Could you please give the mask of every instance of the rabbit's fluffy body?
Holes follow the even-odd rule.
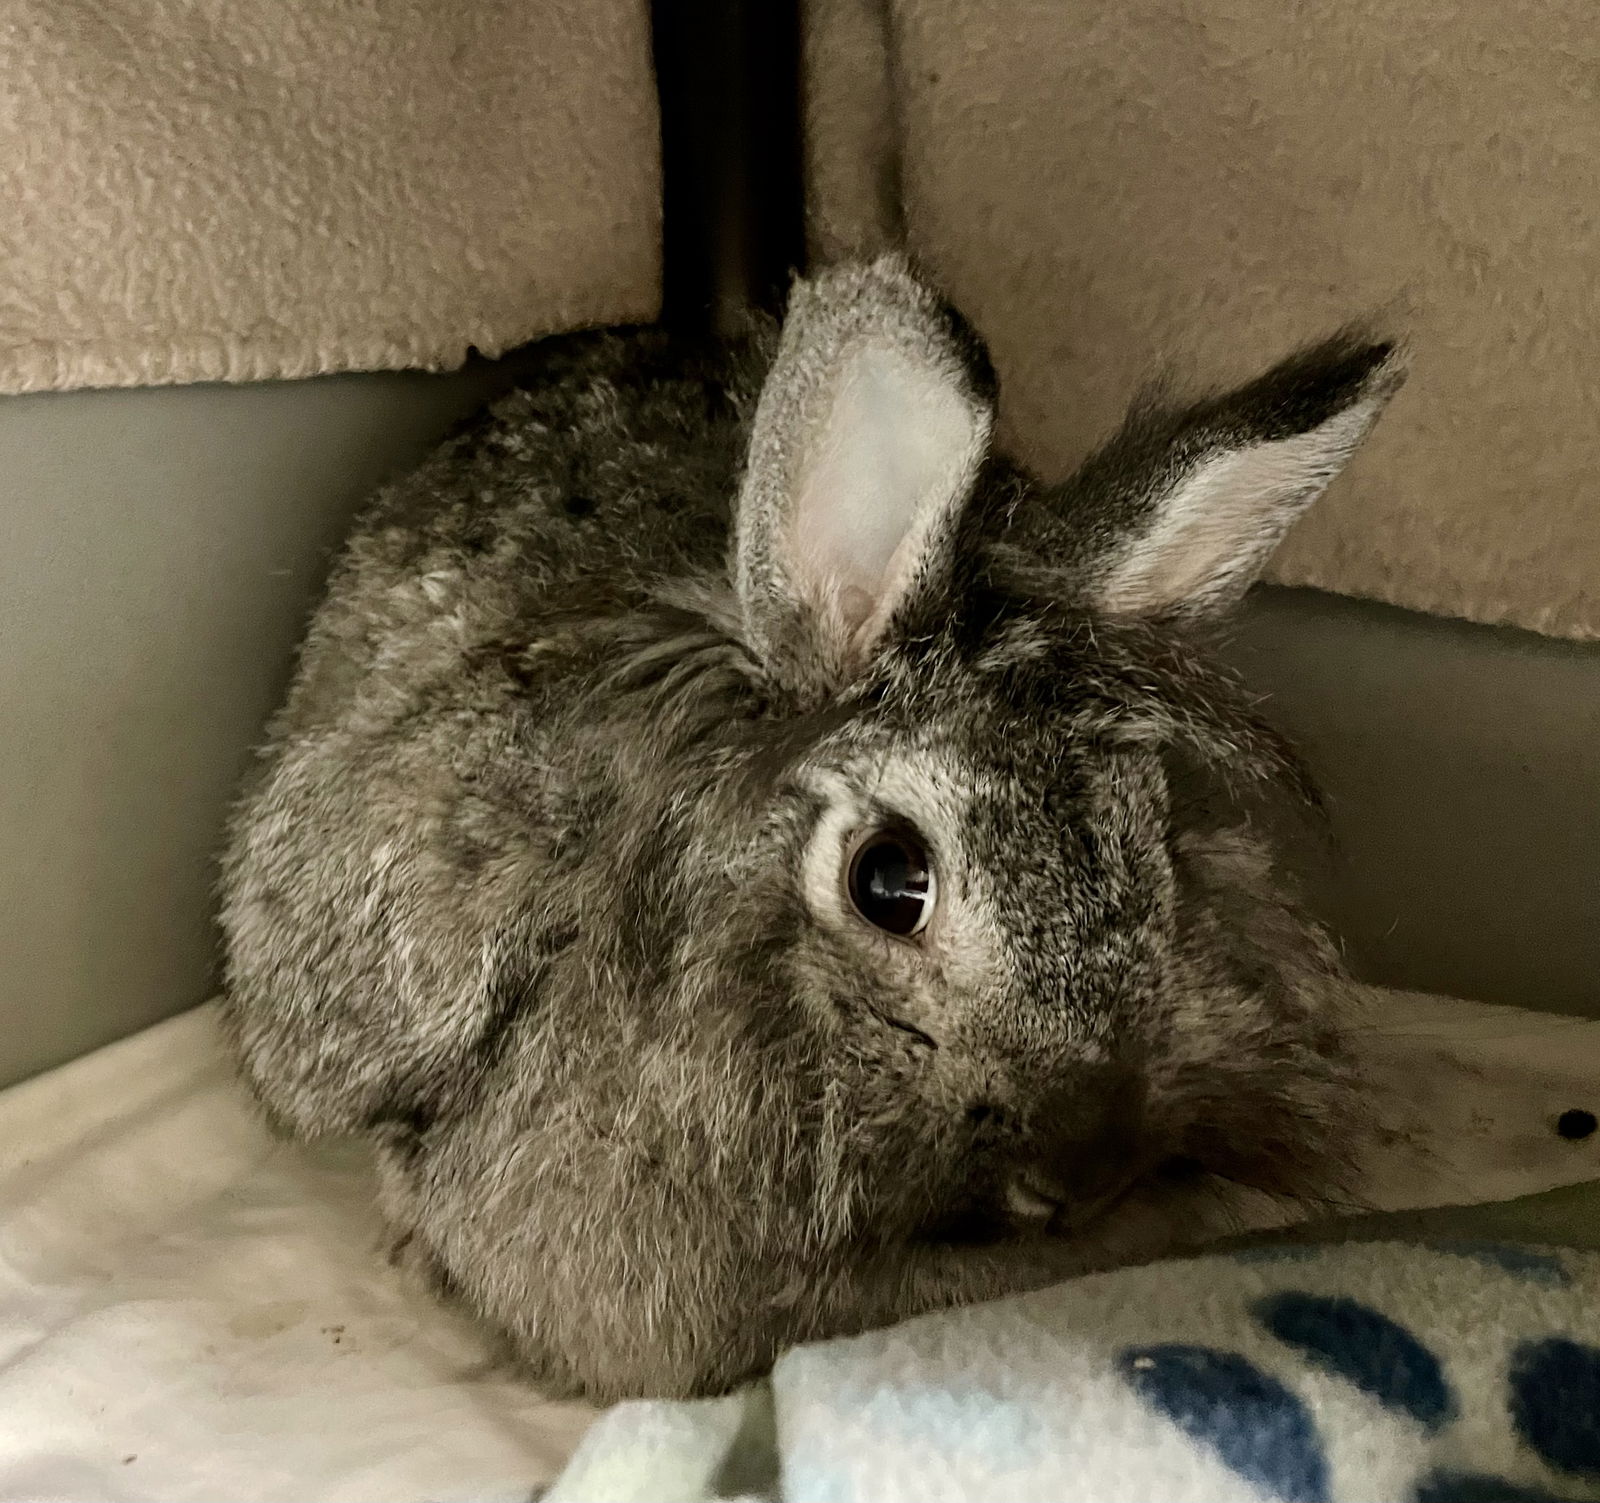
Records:
[[[1225,1181],[1311,1198],[1335,1186],[1356,1099],[1340,1038],[1347,989],[1325,938],[1289,901],[1262,837],[1231,795],[1295,778],[1245,698],[1192,644],[1363,432],[1396,379],[1382,347],[1328,345],[1238,394],[1179,413],[1146,410],[1067,486],[1044,488],[988,450],[990,389],[975,342],[897,260],[802,283],[783,334],[692,352],[651,330],[553,340],[537,377],[379,498],[348,544],[236,818],[223,874],[228,1026],[247,1078],[276,1122],[298,1135],[358,1131],[376,1142],[390,1224],[423,1266],[503,1334],[537,1380],[597,1398],[713,1391],[757,1370],[782,1346],[1156,1252]],[[915,830],[937,874],[932,920],[914,939],[876,929],[852,908],[844,871],[865,830]],[[1156,1169],[1178,1155],[1193,1162],[1181,1181]]]

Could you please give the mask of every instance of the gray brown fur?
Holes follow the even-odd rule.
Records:
[[[933,528],[876,636],[833,640],[784,562],[787,480],[757,472],[762,455],[808,443],[795,382],[827,383],[841,346],[814,331],[877,328],[981,414],[991,398],[976,344],[895,259],[824,275],[801,298],[756,420],[772,335],[722,350],[684,351],[653,330],[552,340],[540,375],[378,499],[347,546],[234,822],[224,873],[228,1029],[247,1079],[273,1119],[294,1135],[355,1131],[375,1142],[394,1232],[551,1387],[604,1399],[714,1391],[760,1369],[785,1344],[1034,1285],[1167,1246],[1185,1209],[1233,1179],[1308,1198],[1337,1188],[1355,1097],[1339,1036],[1346,989],[1325,936],[1297,912],[1248,806],[1296,775],[1235,684],[1207,664],[1183,601],[1132,618],[1098,608],[1097,583],[1151,514],[1153,493],[1197,454],[1301,431],[1394,383],[1386,349],[1328,346],[1229,403],[1139,420],[1076,483],[1050,491],[991,453],[961,506]],[[937,941],[891,940],[818,895],[834,857],[820,835],[905,791],[937,859],[950,906]],[[1046,1225],[1019,1222],[1006,1190],[1021,1173],[1061,1206]],[[1235,549],[1253,559],[1286,524],[1275,515]],[[1179,1154],[1201,1166],[1179,1181],[1153,1169]],[[1097,1220],[1088,1211],[1134,1178],[1136,1188]]]

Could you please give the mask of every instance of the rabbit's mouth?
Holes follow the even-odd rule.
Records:
[[[1071,1236],[1090,1230],[1111,1214],[1135,1192],[1154,1187],[1191,1186],[1203,1180],[1221,1178],[1195,1157],[1182,1153],[1148,1157],[1104,1178],[1091,1189],[1080,1188],[1064,1196],[1056,1185],[1033,1174],[1021,1174],[1007,1186],[1007,1206],[1020,1229],[1040,1229],[1054,1235]]]
[[[1016,1229],[1039,1229],[1054,1235],[1071,1235],[1091,1226],[1108,1213],[1152,1173],[1148,1165],[1126,1165],[1097,1176],[1095,1184],[1070,1186],[1035,1170],[1021,1172],[1007,1182],[1004,1193],[1006,1209]]]
[[[1271,1113],[1269,1102],[1260,1104],[1252,1119],[1258,1131],[1246,1135],[1235,1121],[1200,1118],[1183,1123],[1143,1119],[1134,1131],[1074,1143],[1016,1144],[975,1157],[963,1182],[920,1227],[917,1237],[943,1243],[983,1243],[1039,1233],[1076,1239],[1095,1235],[1134,1199],[1149,1207],[1171,1206],[1176,1216],[1184,1204],[1207,1195],[1246,1192],[1282,1203],[1311,1207],[1345,1201],[1341,1156],[1333,1150],[1336,1137],[1293,1111]]]
[[[924,1230],[924,1235],[941,1242],[972,1243],[994,1242],[1023,1233],[1075,1235],[1106,1217],[1135,1190],[1157,1178],[1166,1179],[1204,1171],[1183,1169],[1184,1162],[1147,1157],[1100,1168],[1093,1174],[1068,1177],[1030,1163],[997,1177],[986,1191],[961,1197]]]

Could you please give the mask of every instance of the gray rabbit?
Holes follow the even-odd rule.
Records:
[[[539,375],[376,501],[345,550],[234,823],[224,867],[227,1027],[247,1079],[275,1122],[294,1135],[361,1132],[376,1144],[390,1224],[420,1266],[503,1335],[537,1381],[598,1399],[715,1391],[761,1369],[783,1346],[1162,1252],[1234,1185],[1313,1202],[1339,1193],[1362,1102],[1342,1041],[1349,992],[1326,937],[1294,907],[1260,830],[1260,796],[1304,792],[1294,763],[1199,644],[1358,444],[1401,378],[1391,347],[1344,336],[1290,359],[1242,390],[1179,411],[1149,402],[1065,485],[1043,487],[992,448],[993,385],[979,342],[899,257],[797,283],[782,331],[692,350],[657,331],[596,332],[548,343]]]

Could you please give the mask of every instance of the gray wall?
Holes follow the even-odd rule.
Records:
[[[385,474],[415,458],[456,415],[508,375],[485,367],[458,377],[375,376],[272,385],[84,393],[0,399],[0,1048],[0,1083],[42,1069],[205,998],[212,984],[211,863],[230,790],[281,688],[306,609],[353,507]],[[1488,999],[1600,1014],[1600,651],[1303,593],[1267,591],[1251,605],[1235,653],[1286,727],[1302,734],[1328,789],[1346,864],[1324,894],[1361,970],[1374,979]]]
[[[50,394],[0,399],[0,993],[0,1083],[34,1072],[203,999],[210,985],[212,856],[228,795],[281,689],[308,601],[354,505],[393,467],[413,461],[496,377],[483,370],[457,376],[342,377],[297,383]]]
[[[1344,938],[1357,971],[1378,982],[1488,1001],[1600,1016],[1600,647],[1445,620],[1310,591],[1262,590],[1250,601],[1233,653],[1237,666],[1269,696],[1264,710],[1298,740],[1327,796],[1338,861],[1321,883],[1322,905]]]

